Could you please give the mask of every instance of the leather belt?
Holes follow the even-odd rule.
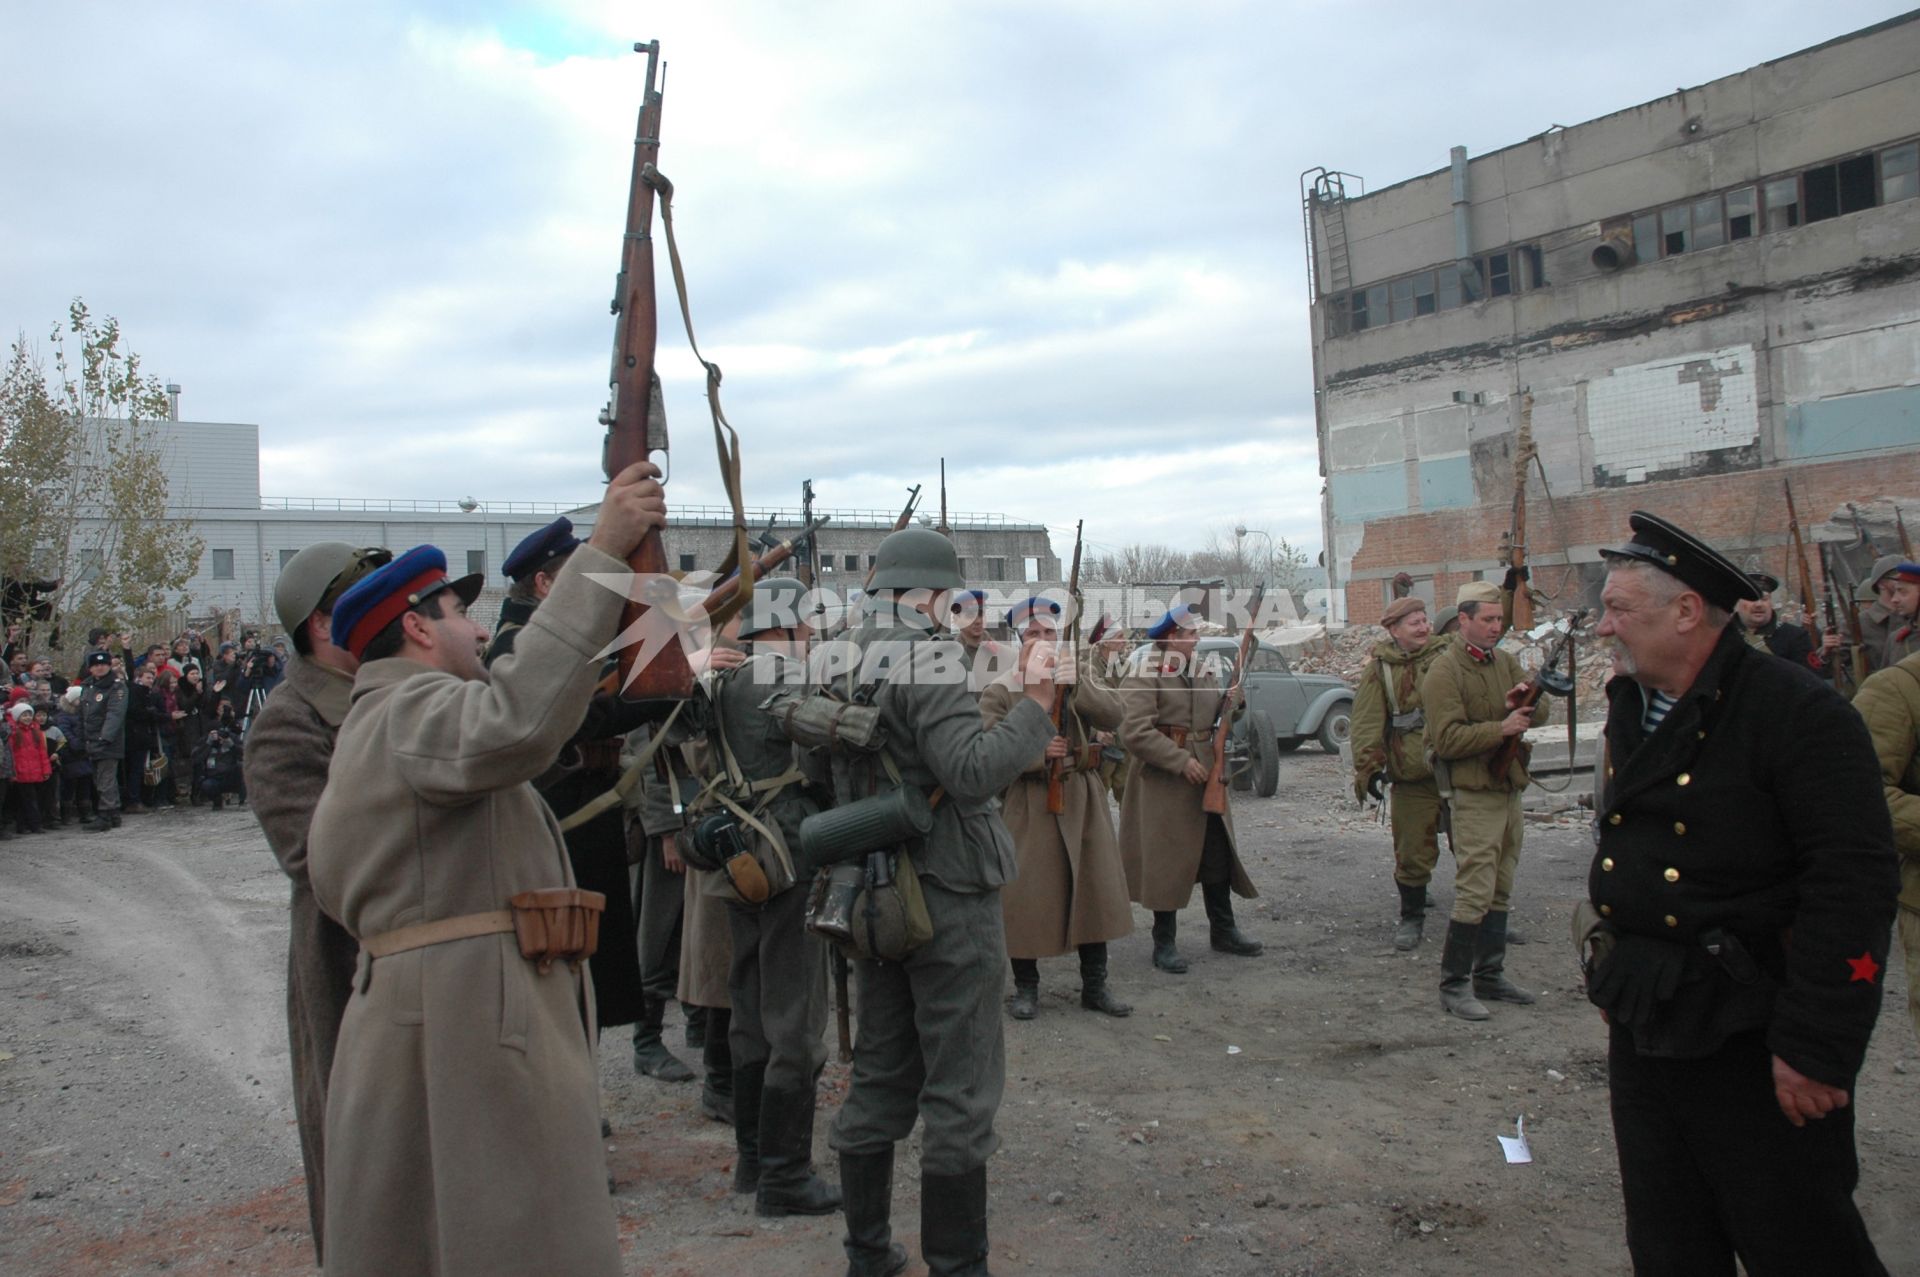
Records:
[[[1190,727],[1162,724],[1154,724],[1157,730],[1178,746],[1184,748],[1191,744],[1210,744],[1212,733],[1211,729],[1201,732],[1194,732]]]
[[[377,959],[399,953],[452,941],[499,933],[509,933],[515,930],[512,910],[502,909],[413,924],[362,939],[360,948],[368,958]]]

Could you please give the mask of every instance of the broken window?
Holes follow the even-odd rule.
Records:
[[[1875,175],[1875,158],[1871,153],[1841,161],[1836,167],[1838,176],[1839,210],[1842,215],[1874,207],[1878,205],[1878,190]]]
[[[1664,256],[1672,256],[1685,253],[1689,249],[1690,229],[1689,206],[1680,205],[1663,210],[1661,214],[1661,228]]]
[[[1752,237],[1755,231],[1756,190],[1748,187],[1728,193],[1725,199],[1727,238],[1731,240],[1740,240]]]
[[[1413,281],[1410,277],[1392,281],[1390,287],[1391,304],[1390,321],[1397,322],[1412,318],[1414,314],[1414,296]]]
[[[1514,291],[1511,267],[1511,256],[1506,253],[1490,254],[1485,260],[1488,295],[1493,297],[1509,295]]]
[[[1836,217],[1839,213],[1839,182],[1837,165],[1826,165],[1805,171],[1801,179],[1804,193],[1803,220],[1808,224]]]
[[[1636,260],[1641,263],[1656,261],[1661,256],[1657,214],[1647,213],[1634,217],[1633,222],[1633,231]]]
[[[1725,229],[1722,222],[1722,201],[1717,195],[1694,202],[1692,211],[1693,250],[1703,250],[1720,246],[1726,242]]]
[[[1764,188],[1765,212],[1765,229],[1772,232],[1798,227],[1801,221],[1797,178],[1784,178],[1767,183]]]
[[[1516,250],[1524,269],[1521,287],[1529,290],[1545,286],[1547,282],[1544,270],[1544,261],[1542,251],[1538,246],[1524,246]]]
[[[1412,281],[1414,308],[1415,315],[1429,315],[1436,312],[1435,279],[1433,272],[1425,272],[1414,277]]]
[[[1881,153],[1881,203],[1886,204],[1920,195],[1920,143],[1909,143],[1902,146],[1891,148]]]

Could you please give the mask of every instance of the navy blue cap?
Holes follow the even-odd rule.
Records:
[[[974,601],[974,606],[984,605],[986,598],[985,590],[971,589],[957,592],[953,595],[950,610],[954,614],[958,614],[968,607],[966,600],[970,599]]]
[[[1637,510],[1628,517],[1633,539],[1621,547],[1603,551],[1603,558],[1645,562],[1673,576],[1698,593],[1709,603],[1730,611],[1736,602],[1759,600],[1763,595],[1760,585],[1704,541],[1662,517]]]
[[[1194,614],[1191,605],[1181,603],[1171,608],[1147,630],[1147,639],[1152,640],[1160,640],[1172,634],[1176,628],[1186,627]]]
[[[535,571],[553,557],[569,553],[583,543],[573,534],[573,525],[566,516],[561,516],[545,527],[530,534],[521,540],[507,557],[501,570],[508,579],[518,582]]]
[[[1043,612],[1056,617],[1060,615],[1062,607],[1057,601],[1040,596],[1032,596],[1014,605],[1007,614],[1006,623],[1009,629],[1018,631],[1035,612]]]
[[[331,641],[358,659],[370,641],[407,610],[443,590],[451,588],[466,603],[470,605],[482,589],[483,577],[474,573],[452,581],[446,577],[447,561],[442,551],[430,544],[412,548],[350,587],[335,604],[331,619]]]

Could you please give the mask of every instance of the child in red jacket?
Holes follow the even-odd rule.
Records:
[[[43,729],[36,721],[34,707],[23,701],[12,706],[8,713],[11,721],[10,742],[14,765],[14,776],[11,791],[17,829],[21,834],[43,832],[41,791],[51,780],[51,762]]]

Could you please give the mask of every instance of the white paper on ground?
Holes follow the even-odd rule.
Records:
[[[1516,1133],[1515,1137],[1497,1136],[1508,1164],[1531,1164],[1532,1156],[1524,1131],[1524,1115],[1516,1119]]]

